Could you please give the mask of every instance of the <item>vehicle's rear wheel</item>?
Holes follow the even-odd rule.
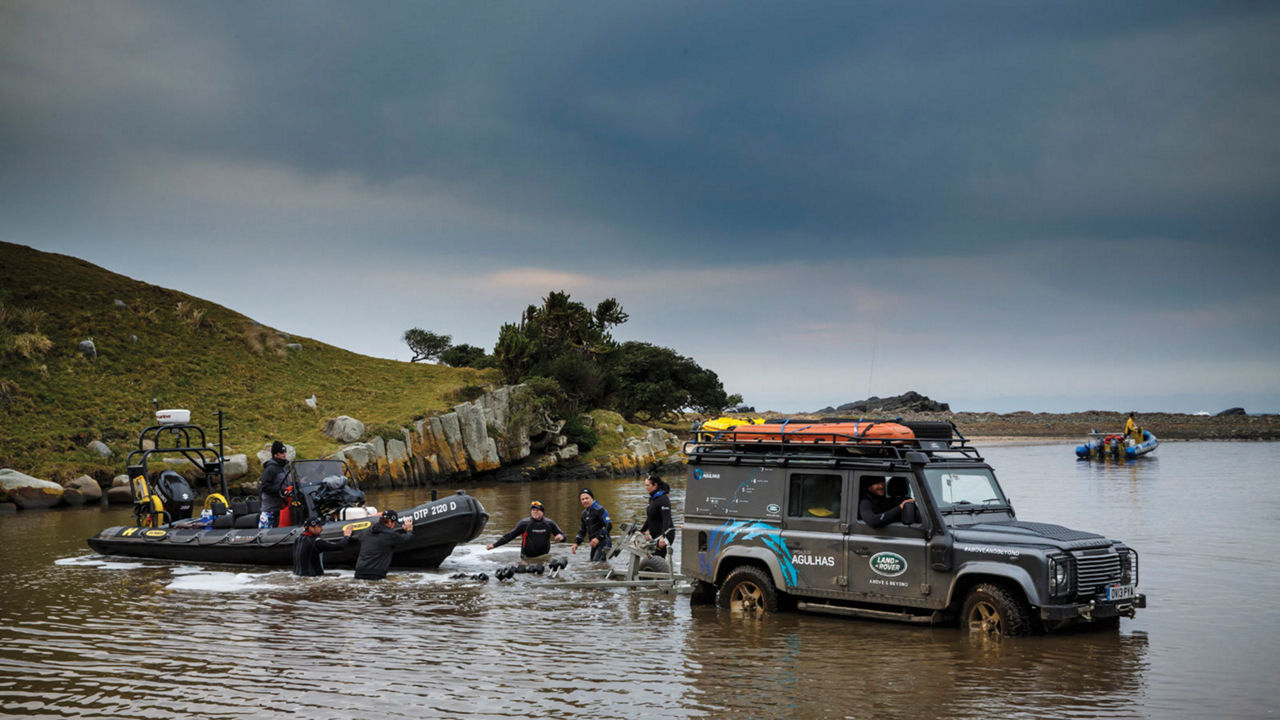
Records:
[[[1025,635],[1031,632],[1032,626],[1029,607],[1017,596],[999,585],[987,583],[974,586],[969,592],[964,603],[960,620],[971,634],[991,634],[1009,636]]]
[[[773,613],[778,611],[778,595],[773,583],[764,570],[754,566],[744,565],[732,571],[720,588],[718,602],[722,608],[747,612]]]

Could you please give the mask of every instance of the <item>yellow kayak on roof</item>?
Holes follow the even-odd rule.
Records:
[[[723,416],[702,423],[695,430],[699,433],[708,433],[705,437],[699,434],[699,439],[708,439],[716,433],[735,428],[740,426],[765,424],[765,418],[736,418],[727,416]]]

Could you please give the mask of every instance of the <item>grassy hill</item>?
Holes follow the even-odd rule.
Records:
[[[224,410],[228,451],[253,453],[277,437],[297,447],[301,455],[319,456],[339,447],[320,433],[326,418],[342,414],[360,418],[373,433],[400,427],[416,417],[442,412],[468,397],[469,389],[497,381],[494,372],[370,358],[304,337],[289,336],[221,306],[183,293],[143,283],[75,258],[0,242],[0,466],[57,481],[86,472],[123,473],[124,455],[137,444],[137,432],[154,421],[153,397],[165,408],[186,408],[216,441],[215,410]],[[106,442],[116,453],[106,461],[86,448],[95,439]],[[76,347],[88,338],[96,345],[97,359],[87,359]],[[313,411],[303,400],[314,394],[319,408]],[[302,345],[301,351],[286,348],[292,342]]]

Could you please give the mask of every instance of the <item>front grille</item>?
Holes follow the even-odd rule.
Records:
[[[1121,579],[1121,559],[1114,549],[1109,549],[1104,552],[1087,554],[1080,552],[1072,553],[1075,560],[1076,578],[1075,586],[1079,595],[1086,596],[1096,594],[1109,585],[1119,583]]]

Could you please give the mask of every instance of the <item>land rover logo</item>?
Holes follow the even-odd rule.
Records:
[[[769,504],[766,508],[767,514],[775,515],[780,513],[780,506],[777,504]]]
[[[872,556],[869,561],[869,565],[874,572],[880,575],[888,577],[894,577],[899,576],[905,573],[907,569],[907,562],[905,558],[893,552],[881,552]]]

